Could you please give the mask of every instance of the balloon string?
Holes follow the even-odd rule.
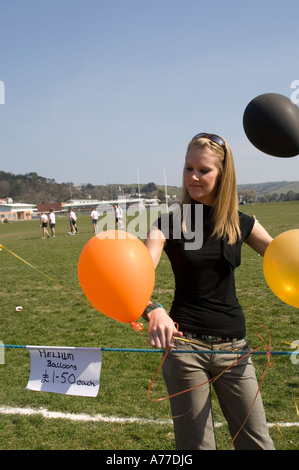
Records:
[[[299,407],[297,403],[295,391],[294,394],[294,400],[296,413],[298,418],[299,418]],[[284,435],[280,428],[279,424],[278,424],[277,420],[275,420],[275,424],[279,432],[282,439],[284,439]],[[297,423],[299,421],[292,420],[289,422],[293,423]],[[282,417],[278,418],[283,421],[289,421],[284,418],[280,418]],[[292,343],[287,343],[290,344]]]
[[[169,350],[167,350],[158,368],[158,369],[153,378],[148,389],[147,394],[148,397],[151,401],[156,402],[166,400],[180,395],[193,390],[202,386],[206,384],[215,382],[220,376],[240,361],[241,359],[237,360],[234,360],[230,365],[214,378],[207,380],[207,381],[195,386],[165,397],[154,399],[149,397],[149,394],[155,379],[157,376],[162,367],[165,360],[166,360],[167,356],[171,350],[170,348]],[[251,351],[241,358],[242,359],[250,354],[251,354]]]
[[[230,449],[235,440],[245,425],[248,419],[259,393],[266,374],[267,370],[269,366],[272,367],[271,360],[271,354],[270,350],[271,346],[271,333],[268,327],[264,325],[257,325],[260,326],[264,327],[268,330],[269,336],[269,341],[268,346],[265,341],[259,333],[258,333],[256,329],[255,331],[258,336],[264,343],[267,349],[267,362],[260,382],[255,397],[247,415],[242,425],[232,440],[228,448],[229,449]],[[254,349],[256,350],[261,348],[261,347]],[[273,363],[274,365],[274,360],[272,357]]]
[[[253,353],[257,351],[263,347],[261,346],[258,347],[250,350],[247,354],[243,355],[238,359],[234,360],[231,364],[215,377],[195,386],[168,396],[154,399],[149,397],[151,389],[156,378],[162,367],[164,362],[171,351],[171,347],[166,351],[158,368],[152,379],[147,391],[147,398],[153,402],[158,402],[173,398],[182,394],[200,387],[206,384],[215,382],[220,376],[244,359]],[[272,367],[271,360],[271,334],[270,330],[267,326],[263,325],[257,325],[263,327],[267,329],[269,334],[269,340],[268,345],[265,341],[261,335],[255,330],[257,336],[261,339],[265,346],[267,350],[267,362],[260,382],[256,394],[245,419],[240,428],[235,435],[232,440],[228,448],[229,450],[239,434],[245,425],[248,419],[259,393],[269,366]],[[141,331],[143,329],[143,325],[136,327],[131,324],[136,331],[138,331],[144,336]],[[272,357],[273,363],[274,365],[274,360]]]
[[[291,346],[294,348],[299,348],[299,344],[295,344],[294,342],[292,343],[284,341],[281,341],[281,342]]]
[[[4,246],[5,245],[0,244],[0,250],[3,249],[24,263],[30,267],[35,270],[40,274],[45,277],[49,280],[53,282],[61,288],[71,294],[78,299],[94,309],[95,308],[92,304],[64,286],[57,281],[46,274],[44,273],[36,267],[31,264],[27,261]]]

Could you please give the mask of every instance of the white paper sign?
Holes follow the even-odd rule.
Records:
[[[100,383],[100,375],[102,359],[102,352],[100,348],[53,347],[47,346],[26,346],[30,353],[31,363],[30,377],[26,388],[30,390],[39,391],[44,391],[63,394],[93,397],[97,396]]]

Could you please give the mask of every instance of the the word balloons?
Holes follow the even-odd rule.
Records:
[[[96,309],[105,315],[121,322],[133,322],[141,316],[151,296],[155,281],[155,270],[153,261],[147,248],[138,238],[124,231],[111,230],[97,234],[85,245],[80,255],[78,263],[78,278],[82,289],[86,297]]]
[[[263,260],[263,268],[265,279],[273,293],[281,300],[294,307],[299,308],[299,229],[295,229],[280,234],[275,238],[273,240],[267,248]]]
[[[268,93],[257,96],[247,106],[244,112],[243,119],[243,125],[245,133],[250,142],[258,149],[263,152],[272,156],[279,157],[293,157],[299,154],[299,108],[288,98],[282,95],[274,93]]]

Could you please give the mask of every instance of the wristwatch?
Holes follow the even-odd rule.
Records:
[[[152,311],[157,308],[162,308],[164,307],[160,304],[155,302],[150,302],[146,307],[143,313],[142,312],[142,317],[147,321],[149,321],[148,314]]]

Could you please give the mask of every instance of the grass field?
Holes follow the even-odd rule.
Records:
[[[125,352],[103,352],[100,390],[96,398],[78,397],[26,390],[30,369],[30,357],[27,350],[18,348],[5,348],[5,363],[0,365],[0,450],[51,449],[62,450],[72,449],[127,450],[175,450],[169,401],[150,401],[147,396],[147,390],[161,362],[161,353]],[[56,237],[43,240],[38,220],[0,224],[0,243],[36,268],[30,266],[3,249],[0,253],[1,290],[0,295],[0,340],[7,345],[44,345],[147,349],[148,345],[145,339],[129,325],[117,322],[96,311],[86,304],[77,279],[77,264],[82,248],[93,235],[90,216],[81,216],[78,225],[81,232],[75,236],[68,235],[68,221],[65,217],[57,220]],[[266,330],[257,325],[264,324],[271,330],[273,351],[291,351],[285,342],[299,341],[298,322],[298,310],[282,302],[272,294],[265,282],[262,270],[262,259],[245,245],[243,251],[243,262],[236,272],[238,296],[246,314],[248,337],[251,347],[258,347],[261,343],[255,332],[256,328],[267,339]],[[298,365],[291,362],[290,356],[275,356],[273,365],[267,371],[262,387],[262,393],[271,435],[278,450],[299,450],[298,416],[294,397],[299,388]],[[243,212],[256,216],[273,236],[292,228],[299,228],[299,203],[283,203],[242,206]],[[164,254],[156,272],[156,283],[152,299],[159,301],[168,309],[173,296],[173,279],[167,258]],[[215,421],[219,424],[216,430],[219,449],[228,449],[231,438],[215,397],[213,397]],[[162,377],[158,374],[151,391],[150,398],[166,397],[167,393]],[[254,356],[257,374],[260,380],[267,362],[266,356]],[[85,420],[75,421],[69,417],[85,414]],[[17,305],[23,306],[23,312],[14,312]],[[53,412],[61,413],[58,417]]]

